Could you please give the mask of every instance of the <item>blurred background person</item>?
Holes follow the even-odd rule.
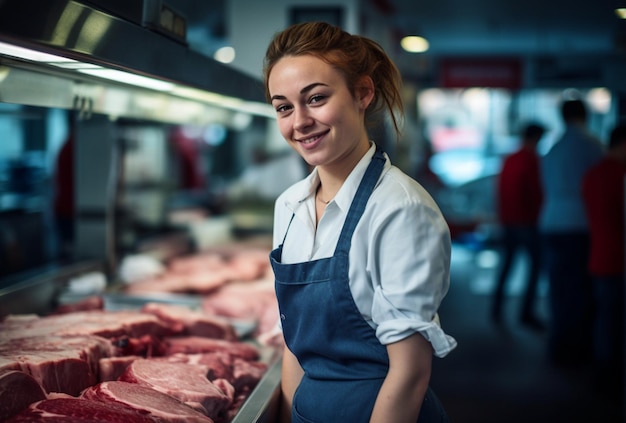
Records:
[[[519,252],[524,251],[529,261],[525,291],[519,317],[521,323],[533,329],[544,330],[544,325],[535,313],[535,300],[540,271],[541,243],[538,228],[538,220],[543,198],[543,191],[540,178],[540,165],[537,146],[545,131],[544,127],[537,123],[529,123],[523,128],[520,148],[505,159],[497,183],[497,200],[499,220],[501,225],[502,261],[492,301],[492,320],[497,323],[501,322],[506,283],[510,276],[513,262]]]
[[[68,134],[56,158],[54,173],[53,177],[54,185],[54,201],[53,208],[56,231],[58,238],[58,257],[62,260],[71,259],[73,254],[73,244],[75,236],[75,201],[74,162],[75,132],[76,118],[74,112],[68,112],[67,116]]]
[[[588,111],[584,102],[577,99],[564,101],[561,105],[561,115],[565,125],[563,134],[541,160],[541,173],[544,192],[544,203],[540,217],[540,229],[543,234],[546,265],[549,282],[549,296],[550,328],[548,342],[548,356],[555,364],[578,365],[587,363],[591,357],[592,298],[590,277],[587,268],[589,252],[589,231],[581,191],[582,176],[603,157],[602,144],[587,132]]]
[[[626,178],[626,125],[622,124],[612,130],[606,155],[599,163],[588,171],[583,180],[583,194],[590,230],[591,246],[588,267],[592,277],[595,306],[595,315],[593,331],[593,350],[598,379],[598,386],[615,398],[623,398],[624,355],[624,256],[625,252],[624,243],[624,178]]]

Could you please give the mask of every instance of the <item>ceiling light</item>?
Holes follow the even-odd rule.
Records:
[[[426,52],[429,48],[429,42],[424,38],[420,36],[407,36],[401,39],[401,44],[402,48],[406,51],[412,53],[421,53]]]
[[[626,7],[622,7],[620,8],[616,8],[615,11],[616,15],[621,19],[626,19]]]
[[[235,58],[235,51],[233,47],[229,46],[225,46],[217,50],[214,55],[214,59],[222,63],[223,63],[227,64],[232,62]]]

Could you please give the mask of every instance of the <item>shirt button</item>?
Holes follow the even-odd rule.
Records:
[[[283,314],[280,315],[281,320],[285,320],[285,315]]]

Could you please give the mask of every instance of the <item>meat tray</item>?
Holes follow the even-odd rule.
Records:
[[[68,280],[76,276],[90,272],[102,272],[104,268],[103,262],[84,262],[65,267],[43,271],[14,285],[0,289],[0,320],[10,314],[22,314],[26,313],[47,314],[60,304],[70,303],[80,299],[67,290]],[[230,423],[273,423],[276,417],[280,392],[281,360],[280,353],[274,349],[262,351],[262,360],[269,364],[268,369]],[[109,290],[102,295],[106,310],[136,309],[149,302],[158,302],[182,305],[192,308],[200,308],[201,296],[197,295],[175,294],[132,295]],[[255,330],[254,322],[236,320],[231,322],[239,336],[243,339]]]
[[[262,351],[263,360],[270,364],[265,374],[251,393],[234,418],[230,423],[272,423],[276,421],[280,390],[281,367],[282,359],[274,357],[274,350]],[[106,309],[114,310],[139,308],[148,302],[160,302],[187,306],[193,309],[201,308],[201,296],[185,294],[162,294],[156,293],[148,295],[133,295],[118,293],[109,293],[103,296]],[[240,320],[229,320],[239,337],[244,339],[254,331],[256,323]]]
[[[281,367],[282,361],[281,357],[274,357],[274,351],[262,351],[263,360],[270,364],[265,374],[230,423],[272,423],[276,421],[280,391]],[[148,302],[160,302],[187,306],[191,308],[200,308],[202,297],[197,295],[175,294],[165,294],[133,295],[117,293],[104,294],[105,308],[112,310],[129,309],[139,308]],[[255,323],[239,320],[230,320],[239,337],[244,339],[255,330]]]

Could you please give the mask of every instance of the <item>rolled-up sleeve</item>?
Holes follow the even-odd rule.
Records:
[[[407,200],[405,204],[400,204],[390,213],[383,216],[384,220],[373,226],[377,229],[371,235],[368,265],[374,288],[374,296],[372,304],[372,319],[376,326],[376,334],[381,343],[388,344],[399,341],[419,331],[432,345],[436,356],[443,357],[456,347],[456,341],[444,332],[439,322],[437,311],[449,288],[450,280],[449,276],[451,248],[450,236],[448,227],[439,210],[429,199],[424,201],[414,200]]]

